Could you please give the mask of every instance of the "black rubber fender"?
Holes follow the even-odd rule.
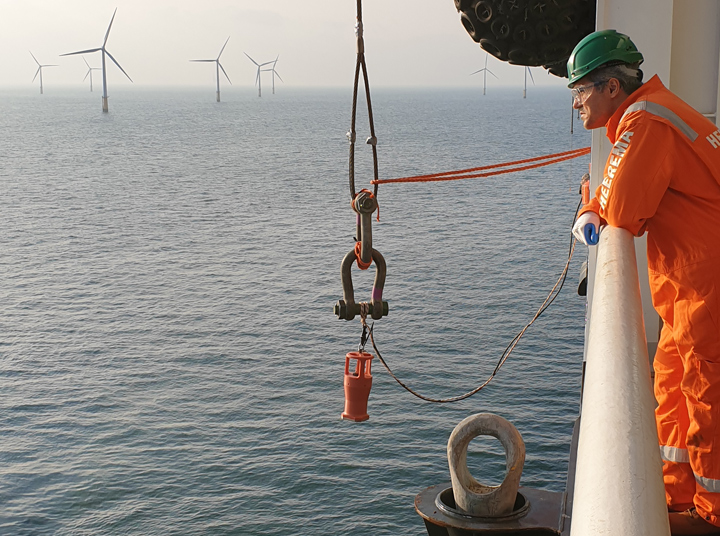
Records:
[[[492,21],[491,26],[491,30],[497,40],[504,40],[509,38],[511,34],[511,27],[508,20],[502,17],[497,17]]]
[[[519,25],[514,29],[512,37],[514,42],[524,48],[524,46],[535,42],[535,30],[528,24],[523,23]]]
[[[461,12],[461,22],[472,39],[477,43],[479,43],[484,32],[482,29],[482,24],[478,21],[464,12]]]
[[[512,64],[528,66],[542,66],[556,76],[566,77],[566,62],[574,46],[584,37],[595,30],[596,0],[453,0],[460,15],[462,25],[473,40],[480,44],[481,48],[501,60]]]
[[[484,0],[480,0],[474,6],[473,10],[479,22],[483,23],[487,23],[491,22],[493,15],[493,10],[492,6],[489,1]]]

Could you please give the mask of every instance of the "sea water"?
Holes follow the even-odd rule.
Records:
[[[360,343],[361,323],[337,320],[332,306],[342,295],[339,262],[354,246],[355,218],[349,204],[347,132],[350,124],[351,90],[281,89],[258,98],[251,88],[224,90],[221,104],[209,90],[121,88],[110,96],[110,113],[102,114],[99,93],[47,88],[44,96],[20,89],[0,93],[0,535],[420,535],[426,532],[413,507],[414,496],[428,486],[449,481],[445,444],[455,424],[473,413],[494,412],[513,422],[525,440],[527,457],[521,485],[564,491],[572,425],[578,413],[585,305],[575,291],[585,248],[577,247],[562,294],[528,331],[490,386],[465,402],[439,405],[420,401],[399,387],[375,360],[367,423],[342,422],[344,356]],[[588,156],[556,165],[511,174],[455,182],[382,185],[379,190],[380,221],[373,224],[373,244],[386,258],[389,316],[374,323],[377,346],[401,380],[430,397],[455,396],[475,387],[491,374],[505,347],[537,311],[566,264],[581,175],[588,170]],[[512,161],[587,146],[590,138],[577,124],[570,134],[570,96],[562,89],[503,90],[383,89],[372,92],[381,178],[424,174]],[[504,456],[497,440],[479,438],[470,444],[470,472],[481,482],[497,484],[503,477]],[[370,187],[372,175],[367,117],[360,95],[356,188]],[[352,271],[357,301],[370,299],[374,271]]]

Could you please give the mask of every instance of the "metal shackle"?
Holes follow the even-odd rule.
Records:
[[[357,195],[353,201],[352,206],[357,215],[356,222],[356,238],[361,244],[360,258],[363,263],[367,265],[372,261],[372,214],[379,207],[375,198],[369,191],[361,190]]]
[[[447,447],[448,460],[455,502],[458,508],[467,513],[475,516],[492,517],[506,516],[513,512],[525,459],[525,445],[519,432],[510,422],[499,416],[487,412],[470,416],[459,423],[450,436]],[[492,436],[498,439],[504,447],[506,458],[506,475],[500,486],[489,486],[481,484],[471,476],[467,466],[467,449],[471,440],[480,435]]]
[[[341,263],[341,276],[343,292],[343,299],[338,301],[335,306],[334,310],[339,319],[352,320],[355,316],[360,314],[360,304],[355,302],[352,278],[351,269],[357,258],[354,249],[346,254]],[[389,307],[388,302],[382,300],[382,295],[386,277],[386,265],[383,255],[378,251],[372,248],[371,253],[371,258],[376,266],[374,282],[368,311],[371,317],[376,320],[388,315]]]

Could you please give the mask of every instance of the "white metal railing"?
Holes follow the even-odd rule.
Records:
[[[587,335],[586,362],[570,534],[576,536],[620,535],[625,536],[670,536],[662,473],[662,466],[654,417],[655,403],[652,390],[633,237],[628,231],[606,226],[600,236]]]

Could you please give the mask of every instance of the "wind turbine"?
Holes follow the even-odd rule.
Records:
[[[246,53],[244,53],[257,67],[257,71],[256,82],[255,82],[258,86],[258,96],[261,97],[261,78],[260,74],[263,66],[268,65],[275,62],[268,62],[259,64]],[[275,63],[277,61],[276,58]]]
[[[43,67],[47,67],[56,66],[58,65],[41,65],[32,53],[30,50],[30,53],[33,58],[37,64],[38,65],[38,69],[35,74],[35,75],[32,80],[33,83],[36,78],[37,78],[39,73],[40,85],[40,94],[43,94],[43,86],[42,71]]]
[[[222,66],[219,60],[230,37],[228,37],[225,43],[221,49],[216,59],[190,60],[192,62],[212,62],[216,63],[216,79],[217,83],[216,98],[217,102],[220,102],[220,78],[219,73],[221,69],[228,81],[232,85],[228,75]]]
[[[473,75],[482,72],[483,72],[483,95],[487,94],[486,93],[486,81],[487,73],[489,73],[495,77],[497,79],[499,78],[491,71],[487,68],[488,58],[489,54],[486,53],[485,67],[470,74]]]
[[[109,52],[105,47],[107,42],[117,9],[116,7],[105,35],[103,43],[101,47],[70,53],[63,54],[60,56],[78,55],[102,51],[102,69],[103,87],[102,108],[103,112],[108,112],[107,80],[106,54],[132,83],[132,79],[129,76]]]
[[[93,86],[92,71],[95,70],[102,70],[99,68],[92,68],[85,59],[84,57],[82,58],[88,68],[88,70],[83,80],[83,81],[88,78],[89,75],[90,79],[90,91],[93,92]]]
[[[284,82],[280,76],[275,69],[275,67],[279,58],[279,54],[274,61],[275,62],[269,62],[273,64],[271,69],[264,69],[261,71],[268,72],[272,72],[272,93],[275,94],[275,78],[276,74],[277,76],[280,80]]]
[[[527,75],[529,72],[533,85],[535,85],[534,79],[531,71],[529,66],[525,66],[524,88],[523,95],[524,100],[526,98],[527,84]]]

